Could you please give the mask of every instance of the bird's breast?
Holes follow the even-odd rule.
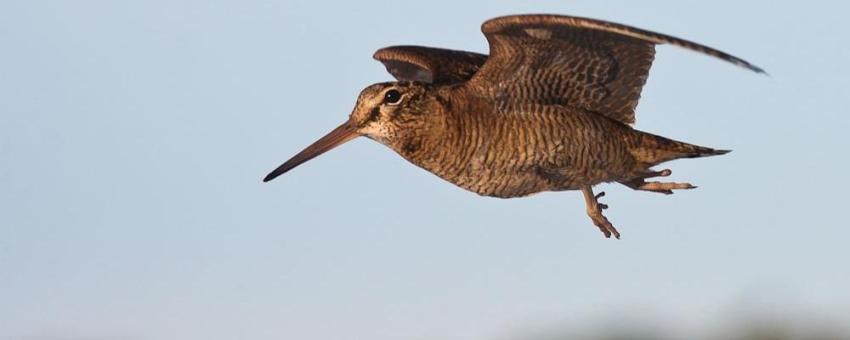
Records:
[[[528,195],[542,191],[576,189],[575,180],[581,180],[581,169],[576,169],[575,152],[569,137],[570,128],[556,119],[533,115],[497,115],[493,113],[468,112],[450,119],[438,133],[429,133],[407,139],[393,149],[411,162],[458,186],[481,195],[508,198]]]

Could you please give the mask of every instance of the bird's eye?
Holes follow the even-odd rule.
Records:
[[[400,102],[401,98],[401,94],[398,90],[393,89],[386,92],[384,101],[388,104],[397,104]]]

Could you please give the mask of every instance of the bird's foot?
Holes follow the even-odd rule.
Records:
[[[662,193],[668,195],[673,194],[673,190],[692,189],[697,188],[697,187],[689,183],[661,182],[644,182],[635,189],[639,190]]]
[[[608,239],[613,235],[615,238],[620,239],[620,234],[610,221],[602,214],[602,210],[609,208],[606,204],[601,203],[597,200],[605,195],[603,191],[596,195],[593,194],[591,189],[589,186],[582,189],[586,201],[587,213],[593,222]]]
[[[652,171],[648,172],[641,177],[622,182],[621,183],[635,190],[655,192],[670,195],[668,194],[673,194],[673,190],[690,189],[698,188],[690,183],[660,182],[655,182],[657,181],[649,182],[645,181],[646,178],[659,177],[666,177],[672,174],[671,169],[666,169],[659,171]]]

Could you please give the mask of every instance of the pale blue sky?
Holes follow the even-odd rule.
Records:
[[[847,265],[850,224],[846,219],[850,82],[850,29],[845,16],[850,8],[837,2],[707,1],[522,1],[326,2],[318,1],[3,1],[0,5],[0,339],[510,339],[542,329],[568,327],[623,314],[668,320],[677,327],[698,327],[725,320],[747,308],[850,316],[850,270]],[[419,44],[487,52],[479,24],[494,16],[532,12],[572,14],[616,21],[697,41],[745,58],[772,73],[768,78],[697,54],[662,45],[638,109],[638,129],[686,141],[735,151],[726,156],[669,163],[674,179],[698,184],[699,189],[667,197],[604,184],[608,215],[623,234],[621,241],[604,239],[587,218],[579,192],[561,192],[509,200],[485,198],[461,190],[412,165],[379,144],[365,139],[351,142],[265,185],[260,180],[268,171],[346,119],[361,88],[391,78],[370,54],[389,44]]]

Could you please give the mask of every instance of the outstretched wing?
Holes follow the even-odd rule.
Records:
[[[467,81],[477,72],[487,59],[486,55],[471,52],[416,46],[393,46],[381,49],[375,52],[373,58],[383,63],[389,72],[400,81],[418,81],[436,84],[453,84]]]
[[[635,123],[634,111],[653,60],[655,44],[671,44],[719,58],[759,73],[765,72],[746,61],[721,51],[685,40],[620,24],[585,18],[553,15],[518,15],[491,19],[481,26],[490,46],[490,55],[486,62],[467,84],[504,105],[518,102],[565,105],[586,109],[628,124]]]

